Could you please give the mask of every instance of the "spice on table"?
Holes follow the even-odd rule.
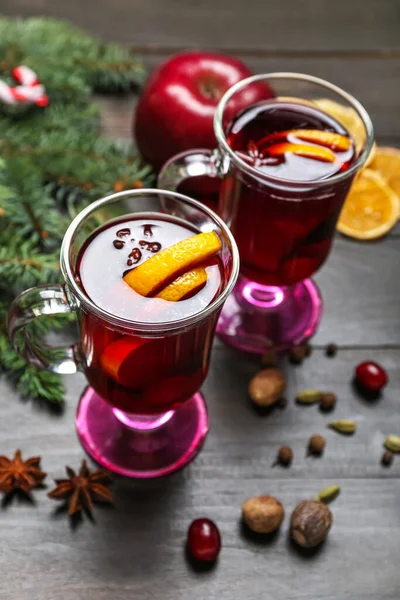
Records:
[[[320,409],[325,412],[328,412],[333,410],[336,404],[337,398],[335,394],[331,392],[325,392],[327,393],[323,393],[320,402]]]
[[[299,404],[312,404],[320,402],[320,401],[322,397],[322,392],[318,390],[310,389],[305,389],[297,394],[296,398],[296,402]]]
[[[93,507],[93,502],[101,501],[112,502],[112,497],[110,492],[104,484],[109,483],[110,479],[110,475],[106,470],[101,470],[94,472],[90,472],[87,466],[86,460],[82,460],[81,468],[78,474],[70,467],[66,465],[67,479],[56,479],[57,487],[48,494],[49,497],[56,500],[68,500],[68,514],[73,515],[83,509],[83,507],[90,511]]]
[[[390,466],[392,464],[393,460],[393,452],[389,451],[391,450],[386,450],[383,454],[381,460],[382,465],[386,466]]]
[[[276,353],[272,351],[267,351],[269,352],[264,353],[261,359],[261,365],[265,368],[270,368],[277,367],[278,365],[278,357]]]
[[[40,465],[41,457],[32,457],[24,461],[22,458],[21,450],[17,449],[12,460],[5,456],[0,456],[0,491],[6,494],[18,489],[28,494],[33,489],[41,484],[46,477],[46,473],[41,470]]]
[[[251,498],[245,501],[242,506],[242,518],[246,525],[253,531],[257,533],[266,534],[271,533],[279,528],[283,521],[284,517],[284,509],[281,503],[275,498],[271,496],[261,496]]]
[[[275,405],[284,392],[286,385],[285,377],[282,371],[275,368],[265,369],[258,372],[251,380],[249,386],[249,394],[252,401],[258,406],[267,408]]]
[[[315,500],[325,503],[329,503],[335,499],[340,493],[341,489],[339,485],[332,485],[326,488],[325,488],[318,493]]]
[[[334,343],[330,343],[326,346],[325,351],[326,356],[332,358],[336,356],[338,349],[337,345]]]
[[[328,534],[332,524],[332,514],[329,508],[323,503],[319,501],[310,500],[306,500],[297,505],[292,514],[291,519],[291,535],[294,541],[303,548],[312,548],[322,543]]]
[[[279,464],[285,466],[289,466],[291,463],[293,459],[293,452],[291,448],[287,446],[281,446],[278,452],[275,464]]]
[[[311,355],[312,349],[311,345],[307,343],[301,345],[295,346],[291,348],[289,356],[290,362],[293,364],[300,364],[303,360]]]
[[[329,427],[341,433],[346,434],[354,434],[357,428],[357,424],[354,421],[350,420],[342,419],[344,420],[340,420],[334,421],[328,424],[328,428]]]
[[[394,453],[400,452],[400,436],[392,435],[390,435],[386,437],[384,444],[385,447],[392,452],[396,452]]]
[[[322,435],[316,434],[310,437],[308,445],[308,453],[317,456],[323,455],[322,454],[326,446],[326,441],[325,439]]]

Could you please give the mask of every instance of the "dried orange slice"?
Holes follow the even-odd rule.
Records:
[[[312,129],[295,129],[293,130],[288,130],[275,133],[267,136],[258,142],[259,147],[266,143],[281,139],[287,139],[289,135],[293,135],[297,138],[303,141],[314,143],[330,148],[331,150],[342,151],[347,151],[351,146],[351,139],[341,134],[322,130]]]
[[[161,298],[168,301],[175,302],[183,299],[191,294],[193,294],[199,290],[207,281],[207,274],[205,268],[199,267],[185,273],[176,279],[170,284],[164,288],[161,292],[156,295],[157,298]]]
[[[400,213],[400,201],[398,197],[379,174],[369,169],[364,169],[355,180],[351,188],[340,215],[336,228],[343,234],[353,238],[364,240],[376,239],[386,234],[395,225]]]
[[[308,158],[311,158],[325,162],[335,162],[335,156],[333,152],[327,148],[326,148],[304,144],[295,144],[287,142],[283,142],[275,144],[267,149],[268,154],[273,157],[277,157],[282,156],[286,153],[290,153]]]
[[[144,296],[150,296],[163,286],[167,285],[181,274],[195,267],[216,255],[221,248],[221,242],[218,236],[214,231],[207,233],[201,233],[185,239],[160,251],[132,270],[127,273],[124,277],[125,282],[138,293]]]
[[[395,148],[387,147],[378,147],[376,151],[370,166],[371,169],[377,172],[382,176],[393,191],[400,197],[400,150]]]
[[[343,105],[332,100],[323,98],[314,100],[314,104],[323,111],[335,118],[338,122],[342,124],[354,139],[357,155],[361,152],[365,144],[366,138],[365,129],[362,120],[354,109]],[[372,160],[375,152],[375,142],[365,165],[368,166]]]

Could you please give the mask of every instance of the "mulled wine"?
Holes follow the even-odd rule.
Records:
[[[326,258],[330,250],[337,219],[353,178],[342,178],[340,182],[331,182],[332,177],[349,169],[357,159],[353,139],[341,124],[309,103],[286,100],[273,99],[258,103],[241,111],[229,125],[226,137],[228,144],[242,161],[260,173],[260,177],[249,175],[232,161],[230,168],[221,185],[219,212],[230,227],[238,245],[241,259],[241,274],[250,280],[264,285],[283,286],[295,284],[313,275]]]
[[[99,395],[113,406],[125,412],[138,415],[154,415],[174,409],[196,393],[206,377],[212,341],[219,311],[175,333],[152,334],[152,325],[187,319],[205,309],[219,295],[226,284],[224,268],[218,252],[219,239],[216,233],[202,234],[187,222],[171,216],[154,213],[138,213],[121,220],[108,222],[91,235],[81,250],[78,262],[78,272],[81,285],[86,295],[100,308],[110,314],[143,324],[150,324],[146,334],[133,334],[134,329],[112,328],[111,324],[92,313],[84,313],[81,322],[81,345],[85,371],[89,383]],[[203,237],[215,236],[212,241],[217,244],[210,252],[207,239],[197,260],[191,247],[198,251],[197,240]],[[181,241],[190,245],[184,249],[193,259],[189,270],[179,266],[182,255]],[[160,261],[151,260],[158,255]]]

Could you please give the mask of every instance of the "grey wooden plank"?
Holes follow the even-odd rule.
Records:
[[[397,274],[400,247],[398,238],[386,238],[375,242],[365,243],[348,240],[338,234],[331,255],[315,279],[320,286],[324,302],[324,315],[316,338],[317,342],[325,343],[333,340],[341,344],[360,345],[398,344],[400,339],[400,314],[399,305],[400,283]]]
[[[135,596],[147,599],[222,599],[311,600],[396,600],[400,592],[400,576],[396,562],[400,524],[398,501],[400,490],[400,461],[396,460],[391,469],[383,469],[379,464],[383,435],[394,432],[393,416],[397,409],[399,351],[377,350],[373,355],[389,370],[390,384],[378,404],[367,404],[354,394],[349,382],[353,365],[367,356],[363,350],[340,351],[336,359],[328,359],[318,350],[301,367],[287,366],[290,399],[302,386],[320,386],[337,391],[340,400],[334,416],[351,416],[359,421],[359,431],[351,438],[344,438],[333,432],[326,432],[328,443],[324,458],[312,459],[304,457],[304,445],[310,433],[321,431],[330,417],[322,416],[315,407],[301,408],[290,402],[286,410],[262,417],[253,411],[246,398],[247,381],[257,368],[252,360],[237,357],[225,348],[216,348],[204,391],[209,405],[212,428],[203,452],[189,468],[168,479],[150,482],[136,482],[120,479],[113,484],[116,508],[95,510],[96,523],[82,522],[75,530],[71,528],[65,516],[56,512],[57,505],[48,499],[44,490],[35,492],[35,505],[13,502],[0,511],[2,535],[0,558],[1,577],[0,600],[66,600],[71,597],[89,600],[113,598],[120,600]],[[33,405],[20,402],[4,380],[0,380],[1,453],[10,453],[20,444],[26,454],[42,454],[44,467],[52,478],[61,475],[65,464],[77,465],[83,454],[75,435],[73,422],[76,402],[84,384],[83,375],[67,377],[68,401],[64,414],[56,417]],[[312,497],[323,487],[332,483],[342,485],[342,494],[332,505],[334,526],[326,544],[311,557],[299,552],[288,542],[287,532],[290,512],[299,500]],[[186,562],[183,550],[186,530],[190,521],[201,515],[214,519],[220,527],[223,538],[223,549],[216,569],[198,573]],[[260,493],[274,494],[285,506],[287,514],[281,533],[264,542],[247,535],[240,526],[240,505],[245,498]],[[288,470],[270,466],[277,446],[283,442],[292,444],[295,454],[293,466]]]
[[[239,0],[220,0],[217,4],[211,0],[199,2],[192,0],[153,0],[149,2],[145,0],[89,0],[83,3],[78,0],[66,2],[56,2],[49,0],[2,0],[0,4],[1,13],[16,15],[48,15],[70,19],[104,38],[146,47],[195,48],[243,48],[255,50],[273,50],[278,49],[312,51],[366,51],[388,49],[399,49],[399,38],[400,8],[397,0],[338,0],[333,6],[331,0],[288,0],[281,2],[250,0],[244,3]]]

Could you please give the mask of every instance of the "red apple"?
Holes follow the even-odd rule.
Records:
[[[248,67],[238,59],[213,53],[193,51],[177,54],[158,67],[149,78],[143,90],[137,107],[134,128],[134,134],[140,151],[144,158],[152,164],[155,169],[159,169],[169,158],[180,152],[195,148],[214,148],[216,144],[213,128],[213,120],[216,107],[223,94],[234,84],[252,74]],[[245,106],[273,96],[272,91],[261,81],[246,88],[244,92],[236,93],[229,108],[235,113]]]

